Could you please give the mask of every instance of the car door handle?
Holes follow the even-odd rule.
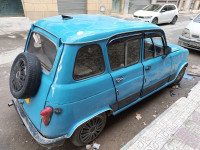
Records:
[[[116,78],[116,82],[118,83],[124,79],[124,77],[119,77],[121,78]]]
[[[144,69],[147,71],[151,69],[151,66],[148,66]]]

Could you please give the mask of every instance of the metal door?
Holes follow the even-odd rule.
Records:
[[[142,34],[137,34],[139,35],[134,35],[130,38],[127,39],[122,37],[123,38],[113,40],[109,45],[108,48],[109,61],[110,63],[111,71],[110,73],[113,79],[114,84],[116,89],[117,101],[117,102],[111,105],[111,108],[115,111],[124,107],[132,103],[137,100],[140,96],[143,84],[144,77],[143,72],[143,66],[140,58],[141,54],[141,50]],[[131,59],[136,59],[138,60],[130,64]],[[130,49],[134,53],[128,53]]]
[[[20,16],[24,16],[24,13],[22,5],[21,0],[0,0],[0,17],[13,16],[11,17]]]
[[[129,0],[129,11],[128,9],[129,14],[133,14],[134,12],[143,8],[149,4],[150,4],[148,0]]]
[[[158,33],[153,34],[147,33],[144,43],[146,43],[144,46],[144,57],[143,61],[144,69],[144,77],[143,96],[145,96],[156,90],[164,85],[168,82],[171,70],[171,60],[170,56],[165,57],[161,57],[164,55],[164,40],[160,41],[152,39],[152,38],[159,37],[161,40],[162,36],[162,35]],[[148,52],[148,53],[145,52],[149,51]],[[150,45],[152,46],[147,46]]]
[[[74,1],[68,0],[59,0],[57,1],[58,3],[58,10],[59,14],[86,14],[86,0],[78,0]]]

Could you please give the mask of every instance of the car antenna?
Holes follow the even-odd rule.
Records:
[[[72,19],[73,19],[73,17],[64,15],[61,15],[63,20]]]

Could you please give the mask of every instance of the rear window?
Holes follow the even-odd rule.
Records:
[[[27,51],[37,56],[41,63],[43,67],[49,71],[51,70],[55,59],[56,53],[57,52],[56,45],[49,39],[43,35],[35,32],[33,32],[29,41],[29,42],[28,46]]]

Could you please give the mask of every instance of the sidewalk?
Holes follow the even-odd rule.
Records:
[[[34,22],[29,19],[30,18],[24,17],[0,17],[0,35],[8,34],[12,34],[14,32],[26,31],[30,30],[31,24]]]
[[[148,126],[144,129],[130,141],[120,150],[200,150],[200,81],[197,85],[192,88],[190,93],[189,93],[187,98],[183,97],[178,100],[168,109],[156,119]]]

